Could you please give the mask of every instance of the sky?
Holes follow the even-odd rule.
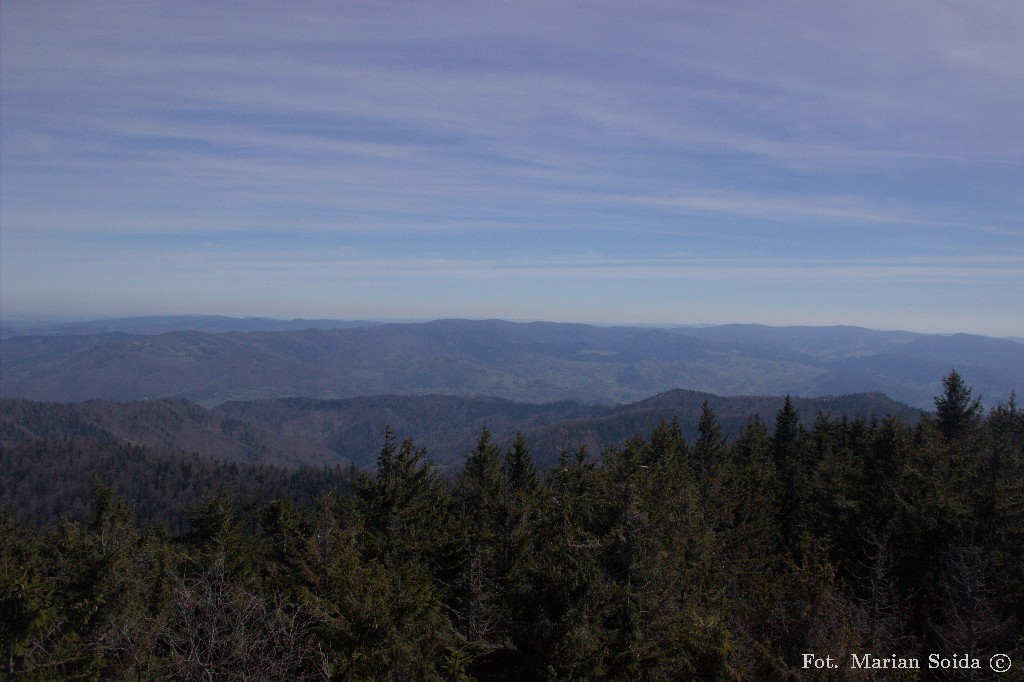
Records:
[[[829,325],[1024,336],[1024,3],[1011,0],[605,2],[537,1],[121,2],[6,0],[0,8],[0,310],[8,317],[108,317],[143,313],[362,319],[467,317],[607,323]]]

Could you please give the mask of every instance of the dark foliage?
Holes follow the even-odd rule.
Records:
[[[974,399],[947,376],[945,399],[959,404],[955,433],[937,416],[910,426],[895,416],[880,420],[820,414],[806,426],[793,400],[782,403],[772,432],[754,417],[737,437],[728,439],[710,403],[703,406],[691,441],[678,421],[667,421],[592,458],[584,447],[563,447],[556,466],[539,475],[525,437],[501,448],[484,428],[455,480],[438,477],[419,447],[386,431],[375,475],[357,475],[351,490],[282,489],[277,498],[252,507],[233,502],[251,479],[213,468],[223,488],[194,506],[182,533],[136,523],[140,500],[119,497],[138,483],[129,475],[110,486],[94,482],[87,514],[39,528],[0,512],[0,646],[8,679],[606,680],[989,679],[970,671],[928,670],[929,653],[968,654],[986,663],[997,652],[1021,662],[1024,615],[1024,417],[1013,400],[983,415],[971,409]],[[130,468],[142,451],[92,442],[93,456],[75,440],[60,445],[68,457],[122,457],[106,474]],[[849,668],[850,654],[917,658],[923,668],[906,674]],[[842,669],[817,671],[802,668],[806,651],[834,657]],[[57,492],[64,483],[56,468],[50,477]]]
[[[350,487],[353,472],[348,468],[319,468],[283,469],[272,466],[246,464],[171,453],[148,447],[83,438],[36,440],[0,446],[0,507],[10,507],[21,522],[33,525],[45,525],[63,517],[80,520],[87,516],[91,504],[93,480],[97,478],[109,484],[123,495],[140,524],[163,523],[173,532],[184,531],[187,510],[222,490],[227,491],[233,504],[246,508],[283,496],[309,505],[326,492],[343,492]]]

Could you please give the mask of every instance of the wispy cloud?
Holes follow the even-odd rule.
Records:
[[[535,292],[528,278],[610,279],[715,281],[731,291],[752,281],[874,283],[1011,281],[1024,251],[1024,46],[1024,6],[993,0],[962,4],[862,0],[834,5],[798,0],[777,2],[514,3],[381,3],[160,4],[120,2],[56,7],[37,3],[7,3],[0,26],[3,260],[3,297],[74,276],[88,290],[113,250],[160,266],[136,273],[169,281],[191,252],[194,277],[219,285],[215,261],[244,281],[247,268],[297,293],[292,273],[312,267],[330,282],[330,264],[316,265],[325,252],[351,279],[465,283],[498,272],[525,282],[501,297],[523,310]],[[52,266],[54,244],[73,243],[81,268]],[[997,291],[1017,317],[1024,319],[1022,304]],[[612,260],[591,262],[590,253],[616,253]],[[689,259],[660,258],[683,250]]]

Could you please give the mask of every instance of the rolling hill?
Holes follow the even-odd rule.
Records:
[[[609,404],[630,403],[677,387],[723,395],[796,395],[807,397],[878,391],[919,408],[930,409],[942,377],[954,366],[989,406],[1006,400],[1012,391],[1024,386],[1024,343],[963,334],[948,336],[879,331],[850,327],[768,327],[749,325],[662,329],[547,323],[514,323],[497,320],[441,320],[427,323],[367,324],[352,327],[220,332],[177,330],[152,334],[107,331],[100,333],[8,337],[0,342],[0,395],[50,401],[118,400],[177,397],[211,406],[228,401],[296,397],[334,399],[381,394],[491,396],[526,402],[570,401]],[[143,326],[161,327],[151,319]]]
[[[687,438],[693,441],[702,403],[708,400],[727,434],[735,434],[756,414],[770,426],[784,398],[763,396],[723,397],[692,391],[674,390],[631,404],[613,407],[567,402],[541,404],[515,402],[497,398],[436,395],[422,396],[375,396],[341,400],[285,399],[231,402],[210,409],[179,398],[123,403],[100,401],[66,404],[0,398],[0,441],[8,446],[33,441],[81,438],[106,442],[139,445],[222,460],[293,467],[348,465],[371,467],[376,462],[385,425],[390,425],[399,437],[413,437],[436,464],[455,467],[472,448],[481,429],[487,426],[500,444],[509,445],[516,431],[522,431],[541,467],[555,462],[560,448],[585,443],[593,454],[640,434],[646,434],[662,420],[677,418]],[[891,413],[913,424],[920,412],[876,393],[836,398],[795,399],[795,404],[808,425],[818,413],[882,418]]]

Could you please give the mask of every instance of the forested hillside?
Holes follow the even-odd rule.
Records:
[[[139,524],[160,523],[177,533],[185,529],[189,509],[223,491],[236,506],[247,508],[278,498],[287,498],[302,504],[310,504],[326,493],[348,490],[354,474],[349,467],[310,467],[283,469],[269,465],[254,465],[171,452],[157,448],[97,440],[93,438],[67,438],[0,445],[0,506],[10,509],[20,521],[33,525],[51,524],[63,517],[82,520],[87,517],[95,479],[114,487],[132,508]]]
[[[986,413],[957,374],[950,373],[930,415],[911,427],[895,416],[879,421],[819,416],[805,427],[793,401],[786,400],[769,424],[752,418],[735,438],[727,438],[711,405],[702,408],[692,440],[672,421],[593,457],[583,449],[563,449],[557,465],[539,474],[525,438],[501,449],[484,430],[457,478],[440,477],[414,443],[386,433],[374,473],[357,475],[351,493],[328,494],[309,506],[282,499],[242,511],[222,493],[194,509],[186,533],[137,528],[134,511],[109,488],[98,484],[89,517],[37,530],[8,512],[0,514],[0,643],[10,679],[41,679],[460,680],[550,679],[595,680],[988,679],[989,656],[1007,653],[1018,666],[1024,651],[1024,416],[1012,401]],[[922,670],[882,672],[848,667],[851,653],[918,660]],[[983,670],[929,669],[929,655],[971,657]],[[834,657],[841,671],[802,668],[805,652]]]
[[[768,327],[733,325],[704,328],[655,329],[544,323],[519,324],[497,320],[441,320],[427,323],[370,325],[351,328],[217,333],[184,331],[145,335],[120,332],[5,338],[0,343],[3,371],[0,377],[0,396],[65,402],[98,399],[125,401],[171,397],[185,398],[210,406],[231,400],[291,397],[341,398],[388,394],[490,395],[516,401],[630,403],[677,387],[720,395],[797,395],[809,397],[876,391],[925,410],[941,387],[937,379],[955,366],[990,406],[1007,399],[1014,388],[1024,384],[1024,343],[969,335],[946,336],[877,331],[848,327]]]
[[[433,463],[457,468],[471,449],[480,430],[487,427],[500,445],[510,444],[517,431],[523,432],[538,454],[538,465],[545,468],[556,462],[558,449],[569,443],[586,443],[594,454],[638,434],[648,433],[662,418],[678,418],[687,437],[694,438],[701,405],[707,400],[714,408],[728,436],[739,434],[752,414],[769,421],[782,404],[782,396],[721,397],[692,391],[675,390],[632,404],[613,407],[565,402],[540,404],[515,402],[497,398],[448,396],[371,396],[339,400],[289,399],[231,402],[209,409],[179,398],[119,403],[104,401],[64,404],[0,398],[0,442],[17,443],[42,439],[92,438],[111,443],[143,444],[163,450],[197,454],[228,461],[271,464],[283,467],[353,465],[370,468],[377,457],[382,430],[389,425],[400,437],[414,436]],[[793,399],[809,424],[819,412],[867,419],[898,415],[909,423],[916,423],[919,411],[875,393],[835,398]]]

